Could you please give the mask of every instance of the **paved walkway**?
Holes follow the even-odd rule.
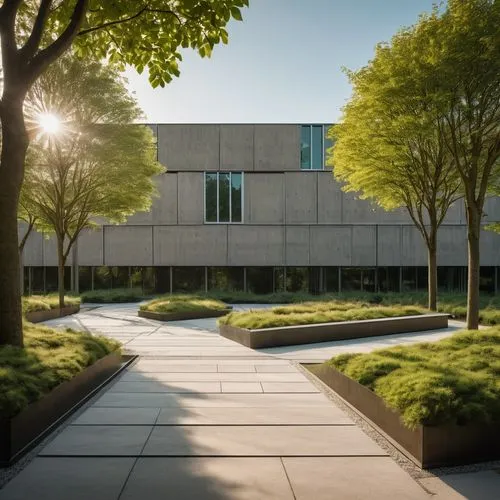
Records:
[[[213,323],[195,322],[161,323],[136,317],[136,305],[102,307],[49,323],[104,333],[125,343],[127,350],[141,355],[140,360],[123,374],[46,445],[26,468],[0,491],[0,500],[34,499],[151,500],[162,499],[253,500],[272,499],[295,500],[464,498],[439,479],[416,482],[339,408],[287,360],[254,351],[214,334]],[[496,491],[495,477],[484,471],[480,481]],[[455,490],[471,488],[471,474]],[[496,497],[466,495],[467,499]]]

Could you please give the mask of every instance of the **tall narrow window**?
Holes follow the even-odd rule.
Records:
[[[311,131],[310,126],[302,126],[301,129],[301,169],[311,169]]]
[[[323,125],[301,125],[301,169],[306,170],[323,170],[325,157],[324,156],[324,134]]]
[[[243,173],[239,172],[222,172],[218,173],[205,173],[205,223],[241,223],[243,220]]]

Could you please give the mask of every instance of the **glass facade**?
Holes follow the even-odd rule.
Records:
[[[216,173],[205,173],[205,223],[241,223],[243,220],[243,173],[239,172],[220,172]]]
[[[202,266],[192,267],[136,267],[80,266],[79,270],[79,288],[81,292],[89,290],[136,287],[141,288],[148,293],[190,293],[208,290],[235,291],[245,291],[262,294],[284,291],[294,293],[307,292],[313,294],[359,291],[378,293],[395,292],[425,292],[427,288],[427,267],[421,267],[308,267],[206,267]],[[57,267],[24,267],[24,288],[26,294],[49,293],[57,290]],[[440,292],[450,292],[467,293],[467,268],[463,266],[440,266],[438,270],[438,288]],[[480,293],[494,294],[500,292],[498,280],[500,267],[480,267]],[[65,270],[65,290],[71,290],[71,267],[67,266]]]

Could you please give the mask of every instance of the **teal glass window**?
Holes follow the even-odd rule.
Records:
[[[301,129],[301,169],[311,169],[311,130],[310,126],[302,126]]]
[[[300,168],[304,170],[323,170],[325,165],[325,148],[326,146],[325,135],[327,127],[320,125],[301,125],[301,142],[300,146],[301,150]]]
[[[205,223],[241,223],[243,220],[243,173],[239,172],[221,172],[217,173],[205,173]]]

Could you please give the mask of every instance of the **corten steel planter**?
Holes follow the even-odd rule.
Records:
[[[18,414],[13,417],[7,418],[0,416],[0,466],[5,467],[11,465],[33,447],[60,423],[138,357],[136,356],[122,356],[112,352],[87,368],[72,379],[62,383],[40,399],[31,404]]]
[[[500,422],[495,424],[471,423],[465,425],[447,424],[434,426],[420,425],[412,430],[405,426],[398,412],[387,407],[382,399],[369,389],[331,367],[323,365],[309,365],[304,366],[358,411],[367,420],[386,436],[400,451],[421,468],[461,465],[490,460],[500,459]]]
[[[219,325],[219,331],[222,336],[254,349],[281,346],[305,344],[376,336],[448,328],[448,314],[426,314],[420,315],[353,321],[338,322],[256,329],[251,330],[227,325]]]
[[[34,311],[29,312],[25,313],[26,320],[33,323],[37,323],[70,315],[74,314],[79,312],[81,306],[77,305],[78,306],[67,306],[63,308],[57,308],[48,310]]]
[[[200,319],[218,317],[224,316],[232,311],[232,307],[228,307],[228,308],[221,310],[202,311],[196,312],[197,311],[184,312],[166,313],[147,311],[139,310],[137,314],[141,317],[161,321],[178,321],[196,319]]]

